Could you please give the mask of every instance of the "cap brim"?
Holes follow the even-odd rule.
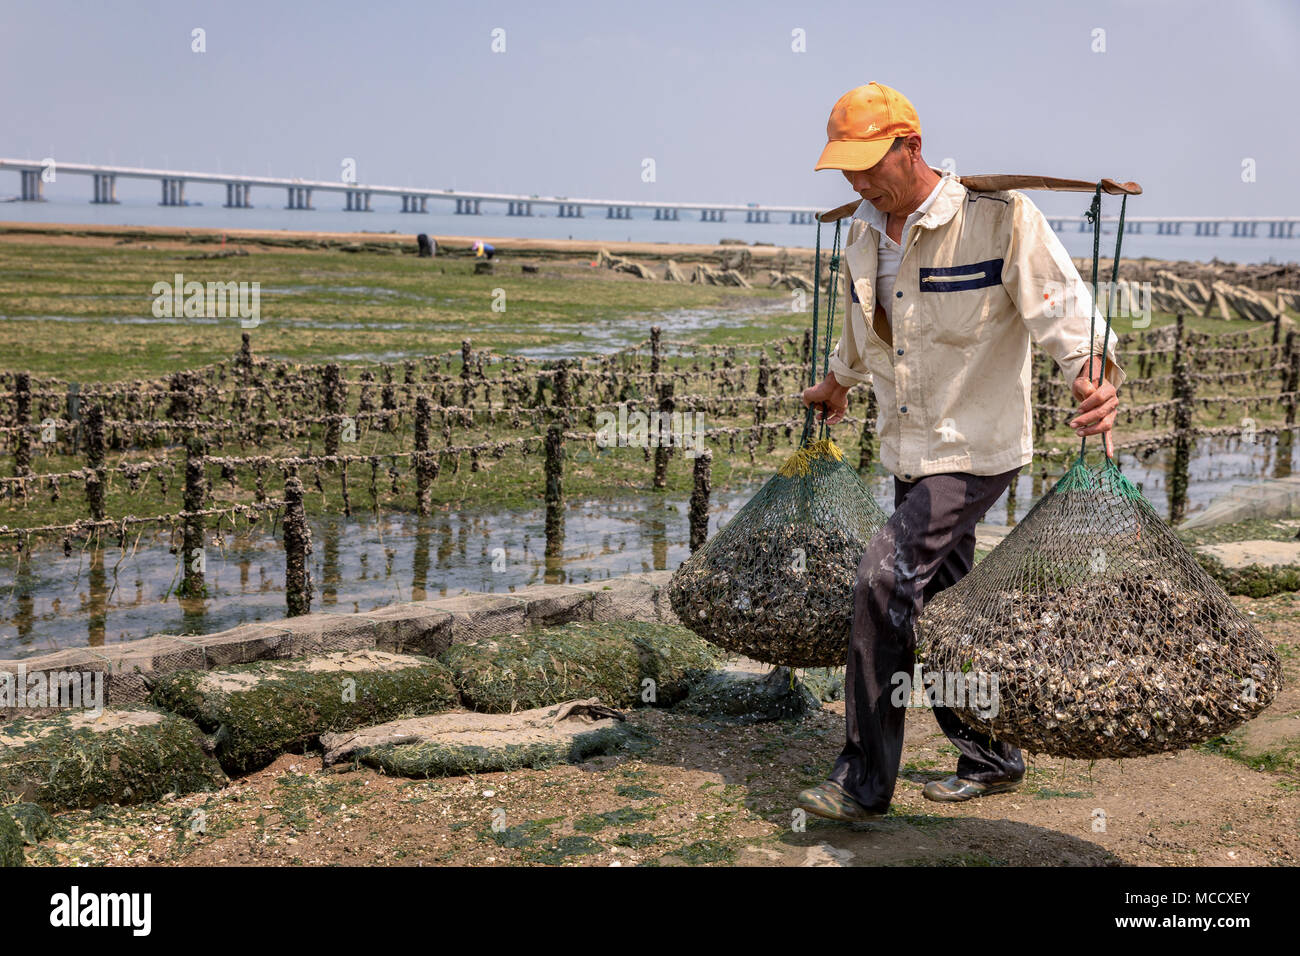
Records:
[[[884,139],[868,141],[849,140],[831,141],[827,143],[814,170],[837,169],[854,171],[868,169],[877,164],[884,156],[892,145],[894,137],[889,137]]]

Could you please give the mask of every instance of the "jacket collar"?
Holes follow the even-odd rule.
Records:
[[[959,177],[949,172],[930,167],[941,176],[939,190],[929,208],[915,224],[920,227],[933,228],[943,225],[952,219],[964,200],[967,190],[960,183]],[[884,232],[886,216],[867,200],[863,200],[852,218],[861,220],[878,232]],[[853,241],[860,242],[865,235],[865,231]]]

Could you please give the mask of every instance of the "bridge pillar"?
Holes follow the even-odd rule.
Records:
[[[1142,230],[1141,231],[1142,223],[1140,222],[1133,222],[1130,227],[1131,232],[1135,234],[1140,234]]]
[[[161,183],[162,200],[160,204],[164,206],[184,206],[184,180],[178,179],[162,178]]]
[[[43,192],[43,183],[39,170],[20,170],[21,190],[21,201],[44,201]]]

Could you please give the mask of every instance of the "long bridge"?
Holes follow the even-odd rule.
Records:
[[[479,215],[484,203],[504,205],[508,216],[533,216],[535,208],[552,208],[558,218],[584,218],[587,211],[604,211],[604,219],[632,219],[634,210],[652,211],[654,221],[679,221],[682,214],[697,214],[701,222],[726,222],[727,213],[744,214],[746,223],[769,223],[787,216],[790,223],[811,223],[819,208],[810,206],[712,203],[681,203],[635,200],[618,200],[462,191],[214,173],[0,158],[0,169],[19,172],[20,188],[16,201],[43,202],[46,179],[62,174],[92,177],[92,204],[116,204],[117,178],[152,180],[160,182],[160,206],[189,206],[185,196],[186,184],[225,187],[226,208],[252,208],[252,188],[285,190],[287,210],[313,210],[315,193],[342,194],[344,212],[371,212],[373,196],[400,198],[402,213],[427,213],[429,199],[452,203],[456,214]],[[1154,217],[1129,215],[1125,220],[1126,232],[1141,234],[1147,226],[1159,235],[1182,235],[1185,225],[1190,236],[1218,236],[1222,234],[1238,237],[1300,238],[1300,216]],[[1057,233],[1074,227],[1083,232],[1091,228],[1085,217],[1045,216]],[[1117,217],[1107,216],[1102,221],[1115,223]]]

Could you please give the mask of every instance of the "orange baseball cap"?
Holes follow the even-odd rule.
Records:
[[[914,107],[902,94],[891,88],[873,82],[849,91],[836,102],[827,125],[828,140],[815,169],[863,170],[874,166],[886,154],[896,137],[921,134],[920,122]]]

